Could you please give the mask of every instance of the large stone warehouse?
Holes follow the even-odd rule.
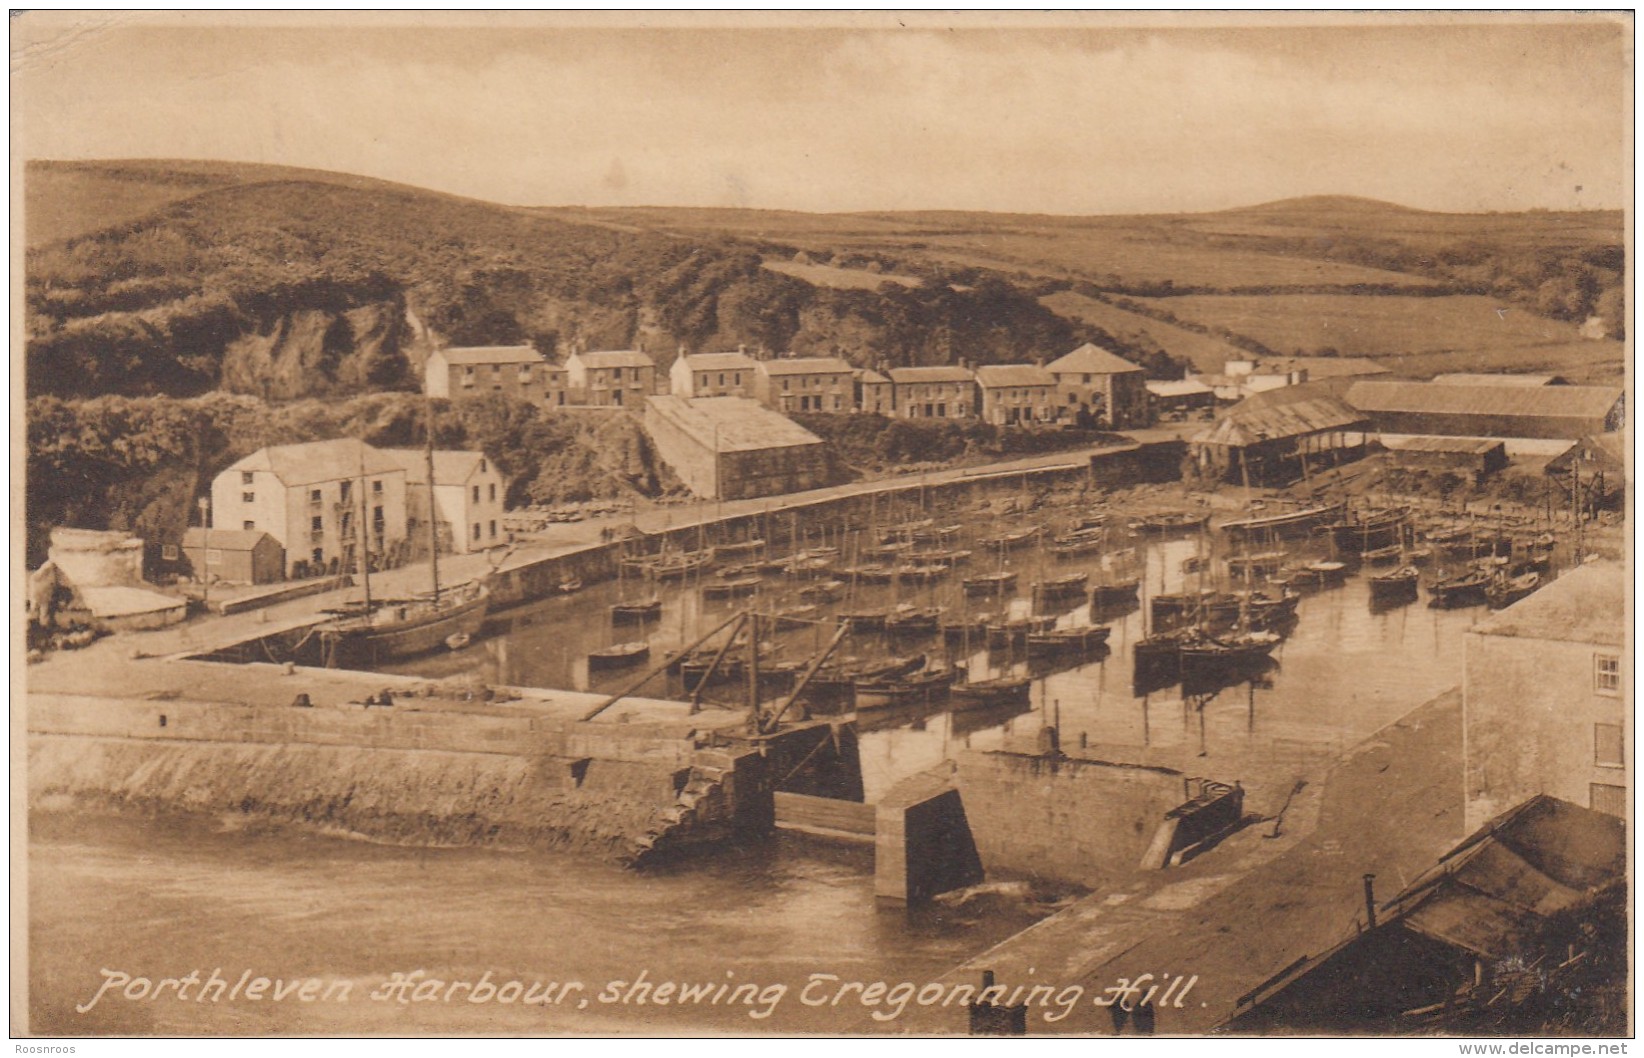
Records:
[[[780,414],[751,399],[737,397],[685,398],[669,395],[648,397],[643,424],[662,458],[697,496],[710,499],[740,499],[813,489],[829,484],[828,460],[821,439]]]
[[[1521,386],[1380,381],[1356,381],[1346,393],[1347,402],[1367,415],[1380,433],[1393,434],[1571,440],[1621,428],[1623,392],[1619,386]]]

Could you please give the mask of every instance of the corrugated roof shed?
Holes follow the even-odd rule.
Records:
[[[221,549],[227,551],[252,551],[269,533],[259,530],[218,529],[214,528],[209,531],[209,546],[214,549]],[[208,532],[199,526],[186,528],[182,541],[182,546],[191,548],[206,546]]]
[[[1617,646],[1623,645],[1626,626],[1626,592],[1629,579],[1625,570],[1616,563],[1593,561],[1561,575],[1553,582],[1520,601],[1482,620],[1469,631],[1473,634],[1507,636]]]
[[[967,369],[956,366],[943,366],[908,367],[892,368],[888,374],[897,385],[923,383],[970,382],[974,380],[974,374]]]
[[[384,473],[404,472],[396,460],[356,439],[344,438],[298,444],[265,447],[229,466],[226,471],[265,471],[274,473],[285,485],[292,486]]]
[[[1548,473],[1568,473],[1572,467],[1579,466],[1584,474],[1589,474],[1597,470],[1608,472],[1625,471],[1626,461],[1624,438],[1619,431],[1586,436],[1549,462],[1545,468]]]
[[[1193,438],[1194,443],[1231,447],[1244,447],[1264,441],[1360,427],[1367,423],[1364,415],[1332,394],[1327,385],[1309,383],[1272,390],[1247,398],[1224,413],[1213,426]]]
[[[1307,371],[1309,380],[1328,378],[1376,375],[1389,373],[1387,368],[1371,359],[1362,357],[1303,357],[1281,357],[1261,359],[1256,362],[1255,371],[1262,374],[1291,372],[1301,370]]]
[[[575,354],[585,366],[592,368],[613,368],[654,367],[654,361],[645,353],[634,350],[607,350],[583,352]]]
[[[689,369],[695,371],[750,370],[755,367],[756,361],[745,353],[735,352],[721,352],[715,353],[690,354],[684,358]]]
[[[483,453],[458,450],[435,450],[434,455],[435,478],[437,485],[465,484],[477,469],[484,458]],[[424,449],[383,449],[384,453],[395,459],[405,469],[407,484],[425,484],[427,480],[427,455]]]
[[[1031,364],[995,364],[981,366],[976,369],[975,376],[977,383],[985,388],[1018,387],[1050,387],[1056,384],[1055,377],[1045,368]]]
[[[1578,903],[1592,890],[1623,876],[1626,869],[1625,822],[1542,794],[1490,821],[1384,906],[1389,911],[1384,920],[1483,957],[1498,959],[1523,952],[1544,918]]]
[[[1486,385],[1536,387],[1563,384],[1562,379],[1554,375],[1503,374],[1479,373],[1448,373],[1435,376],[1431,381],[1436,384],[1459,385]]]
[[[1479,438],[1431,436],[1414,436],[1404,437],[1382,436],[1381,443],[1391,451],[1403,451],[1483,455],[1504,446],[1503,442],[1495,439]]]
[[[714,397],[689,399],[670,395],[647,397],[649,404],[704,446],[719,452],[751,451],[822,444],[821,439],[791,420],[754,400],[740,397]]]
[[[1442,415],[1464,414],[1492,416],[1605,419],[1620,401],[1624,392],[1618,387],[1594,386],[1557,386],[1535,387],[1492,385],[1456,385],[1433,383],[1382,381],[1361,381],[1353,384],[1346,394],[1347,402],[1365,412],[1393,412]]]
[[[803,357],[801,358],[782,358],[759,362],[760,369],[770,376],[806,374],[849,373],[854,369],[843,359],[832,357]]]
[[[486,347],[453,347],[438,351],[449,364],[496,364],[537,363],[545,361],[542,355],[531,346],[490,346]]]
[[[1047,369],[1054,374],[1067,373],[1115,374],[1142,371],[1139,366],[1091,343],[1087,343],[1047,365]]]
[[[1194,379],[1184,380],[1149,380],[1145,384],[1149,392],[1160,397],[1174,397],[1200,395],[1212,393],[1212,388],[1201,381]]]

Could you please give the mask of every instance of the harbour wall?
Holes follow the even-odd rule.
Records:
[[[1178,828],[1169,814],[1191,796],[1184,774],[1169,768],[1000,751],[973,751],[959,754],[954,776],[984,868],[1084,885],[1101,876],[1138,869],[1162,827]],[[1173,834],[1167,844],[1178,843]]]
[[[1185,444],[1173,441],[1117,448],[1085,457],[1071,456],[1066,464],[1003,472],[981,468],[962,477],[931,482],[901,481],[822,499],[773,498],[758,511],[723,517],[701,517],[621,543],[600,544],[519,564],[492,575],[493,611],[557,594],[560,584],[575,579],[590,583],[614,577],[623,555],[672,549],[691,551],[706,543],[762,538],[779,547],[821,530],[839,532],[872,528],[876,520],[886,517],[892,505],[918,501],[924,506],[950,507],[1017,484],[1053,485],[1084,480],[1097,487],[1114,488],[1179,479]]]

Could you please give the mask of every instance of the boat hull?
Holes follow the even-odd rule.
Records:
[[[471,639],[478,634],[483,625],[489,602],[489,591],[481,587],[470,598],[420,616],[409,616],[403,621],[392,620],[370,623],[365,618],[345,619],[319,630],[323,640],[329,641],[333,658],[340,656],[354,663],[376,663],[428,653],[444,646],[448,638],[465,635]]]

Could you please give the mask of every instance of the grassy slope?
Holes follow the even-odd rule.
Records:
[[[820,264],[805,264],[784,260],[765,260],[762,265],[766,269],[796,278],[813,285],[841,289],[857,289],[876,290],[886,282],[904,286],[916,286],[921,282],[917,278],[887,273],[876,273],[861,269],[845,268]]]
[[[1519,307],[1485,297],[1363,297],[1328,295],[1192,296],[1148,300],[1185,319],[1251,336],[1277,351],[1308,353],[1331,346],[1343,355],[1375,357],[1394,369],[1414,374],[1456,370],[1565,365],[1582,370],[1613,364],[1618,374],[1623,358],[1623,344],[1608,340],[1581,340],[1576,324],[1536,316]]]
[[[1089,322],[1121,337],[1130,338],[1143,334],[1171,354],[1188,358],[1199,372],[1220,372],[1226,360],[1248,358],[1250,354],[1215,337],[1200,334],[1070,291],[1061,291],[1039,299],[1041,303],[1060,315]],[[1182,299],[1161,299],[1167,307]],[[1229,327],[1235,332],[1242,333],[1238,327]]]

